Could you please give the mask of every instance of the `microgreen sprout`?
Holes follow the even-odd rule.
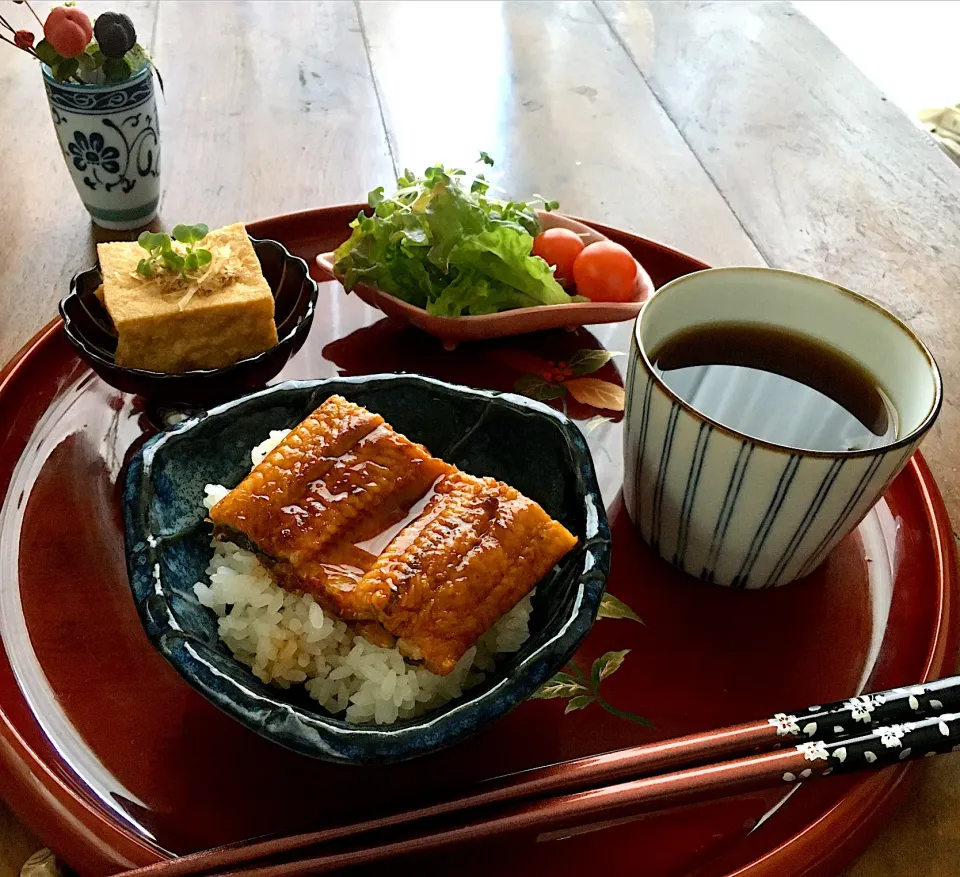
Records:
[[[349,292],[361,281],[437,316],[451,317],[497,313],[516,308],[568,303],[575,300],[558,283],[549,264],[531,254],[534,241],[542,229],[537,209],[555,209],[558,204],[538,198],[529,203],[497,197],[503,191],[492,179],[493,158],[483,152],[476,167],[467,170],[435,164],[419,175],[406,168],[397,178],[397,190],[391,195],[381,186],[369,192],[369,206],[351,223],[352,235],[334,252],[334,271]]]
[[[535,192],[532,200],[535,202],[540,201],[543,205],[543,209],[547,212],[556,211],[559,207],[559,201],[555,200],[547,200]]]
[[[190,274],[211,263],[212,257],[211,251],[195,246],[206,238],[208,227],[203,223],[194,225],[177,225],[173,230],[173,240],[165,233],[142,232],[138,239],[139,246],[148,252],[149,256],[140,260],[137,266],[137,273],[146,277],[152,277],[160,267],[179,274],[185,280],[190,279]],[[183,253],[174,248],[173,241],[183,245]]]

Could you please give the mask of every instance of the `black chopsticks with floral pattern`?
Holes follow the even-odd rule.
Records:
[[[870,770],[960,749],[960,702],[960,676],[864,696],[752,722],[618,750],[513,774],[450,800],[357,823],[200,852],[126,873],[128,877],[202,877],[226,871],[260,877],[285,877],[294,871],[316,873],[386,860],[522,830],[542,830],[555,825],[587,824],[628,811],[632,814],[738,794],[742,792],[839,774]]]

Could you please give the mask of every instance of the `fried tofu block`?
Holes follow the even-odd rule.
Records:
[[[269,559],[281,586],[310,592],[345,620],[372,620],[372,614],[362,601],[357,601],[356,584],[377,557],[366,544],[399,523],[440,477],[453,471],[453,467],[433,457],[426,449],[395,432],[381,417],[338,396],[332,396],[295,429],[239,485],[210,510],[216,533],[241,540]]]
[[[169,271],[159,271],[151,278],[137,274],[137,264],[147,253],[135,242],[100,243],[98,253],[103,281],[104,303],[118,333],[116,361],[119,366],[177,374],[188,370],[226,367],[277,345],[278,339],[274,318],[274,300],[244,226],[237,224],[209,232],[200,245],[215,254],[209,270],[188,281]]]
[[[458,472],[441,480],[424,512],[393,540],[358,584],[356,598],[360,604],[368,601],[383,629],[398,638],[399,647],[410,657],[423,660],[428,669],[442,675],[451,672],[460,658],[489,627],[521,600],[578,540],[558,522],[553,520],[540,506],[507,485],[488,478],[480,479]]]

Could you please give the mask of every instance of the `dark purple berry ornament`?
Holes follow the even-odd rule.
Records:
[[[136,32],[130,17],[124,14],[113,12],[105,12],[97,17],[94,27],[94,34],[100,51],[106,58],[122,58],[136,43]]]

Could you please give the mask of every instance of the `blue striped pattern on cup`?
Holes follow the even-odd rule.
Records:
[[[922,344],[891,315],[853,293],[816,279],[770,269],[714,269],[674,280],[654,295],[639,318],[633,338],[626,382],[627,395],[624,436],[624,503],[643,539],[664,559],[686,573],[716,584],[752,589],[778,586],[810,574],[859,523],[905,465],[937,417],[941,401],[940,378],[935,364]],[[864,451],[830,453],[782,447],[750,437],[706,417],[674,394],[655,374],[641,347],[644,329],[655,338],[663,336],[658,327],[650,328],[649,309],[673,331],[680,330],[687,313],[699,314],[691,305],[656,310],[661,297],[683,284],[715,291],[709,284],[718,273],[730,282],[731,300],[749,315],[757,306],[778,315],[777,295],[781,286],[788,294],[785,325],[810,332],[799,296],[809,290],[813,299],[829,304],[837,296],[856,319],[867,308],[860,323],[851,321],[853,335],[879,320],[880,330],[903,334],[904,353],[894,367],[916,371],[912,384],[891,371],[892,395],[914,420],[903,437],[888,445]],[[723,302],[715,296],[706,303],[723,320]],[[852,348],[869,343],[868,336],[851,340]],[[759,305],[750,300],[750,283],[756,287]],[[889,358],[897,352],[887,348],[877,355]]]
[[[893,477],[903,468],[919,441],[876,456],[833,459],[787,451],[757,453],[757,443],[714,428],[669,398],[643,369],[637,369],[627,399],[624,496],[628,511],[644,540],[664,558],[680,569],[710,582],[744,588],[760,588],[780,585],[811,572],[870,509]]]

